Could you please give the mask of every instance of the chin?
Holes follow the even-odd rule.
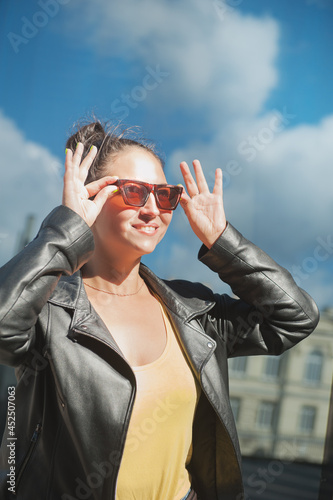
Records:
[[[156,241],[152,241],[140,242],[141,243],[136,242],[133,246],[137,252],[141,255],[144,255],[152,253],[156,248],[159,242],[159,241],[154,240]]]
[[[153,238],[149,237],[144,239],[138,240],[137,239],[133,240],[132,239],[132,244],[140,254],[144,255],[152,253],[156,248],[164,236],[164,234],[162,235],[157,235],[160,237],[155,237]]]
[[[155,250],[157,245],[149,245],[142,247],[138,248],[139,253],[143,256],[151,253]]]

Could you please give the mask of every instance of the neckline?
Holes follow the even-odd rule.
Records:
[[[162,304],[160,300],[156,297],[159,303],[165,328],[166,336],[166,343],[164,348],[161,354],[158,358],[151,362],[143,365],[133,366],[131,364],[131,368],[134,373],[143,371],[155,368],[164,361],[168,354],[170,349],[171,343],[171,333],[168,320],[166,316],[166,313]]]

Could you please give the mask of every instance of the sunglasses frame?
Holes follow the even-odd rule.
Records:
[[[146,204],[151,193],[153,191],[156,203],[158,208],[167,211],[176,209],[179,203],[180,199],[183,189],[183,187],[179,185],[180,186],[169,184],[151,184],[143,181],[128,179],[119,179],[113,184],[118,187],[123,200],[126,205],[137,207],[142,207]],[[140,204],[134,204],[129,202],[126,196],[126,192],[124,188],[127,183],[131,183],[136,184],[143,186],[147,189],[147,195]],[[161,206],[160,202],[158,198],[158,190],[166,187],[175,189],[177,193],[178,197],[177,201],[174,207],[165,208]]]

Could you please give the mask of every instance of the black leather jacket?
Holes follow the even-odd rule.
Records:
[[[66,207],[57,207],[45,220],[37,236],[24,250],[0,270],[0,362],[17,368],[15,441],[5,432],[1,450],[0,498],[11,498],[9,476],[10,442],[15,450],[16,500],[114,500],[117,477],[136,391],[134,374],[108,331],[86,297],[79,269],[89,258],[93,249],[93,233],[79,216]],[[201,248],[198,258],[229,284],[239,299],[213,293],[206,286],[181,280],[165,281],[158,278],[142,264],[140,273],[149,286],[162,298],[202,389],[193,424],[193,454],[188,468],[192,476],[194,487],[202,500],[241,500],[243,496],[239,447],[228,396],[227,356],[270,354],[279,355],[310,334],[318,322],[318,311],[312,299],[296,285],[289,273],[241,235],[230,224],[211,249]]]

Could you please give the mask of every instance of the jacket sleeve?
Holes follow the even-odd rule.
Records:
[[[219,274],[220,278],[229,285],[234,293],[239,299],[232,298],[227,295],[215,295],[216,304],[213,313],[217,322],[219,332],[227,343],[228,355],[232,357],[245,355],[268,354],[279,355],[309,335],[315,328],[319,320],[319,313],[316,304],[306,292],[297,286],[291,275],[287,270],[280,266],[263,251],[242,236],[229,222],[228,226],[210,250],[203,245],[199,253],[199,259],[211,269]]]
[[[35,326],[38,316],[55,288],[62,274],[71,275],[76,271],[89,259],[94,247],[93,233],[83,219],[69,208],[60,205],[52,211],[44,221],[35,239],[5,265],[0,270],[0,363],[16,366],[21,363],[29,350],[33,348],[35,340]]]

